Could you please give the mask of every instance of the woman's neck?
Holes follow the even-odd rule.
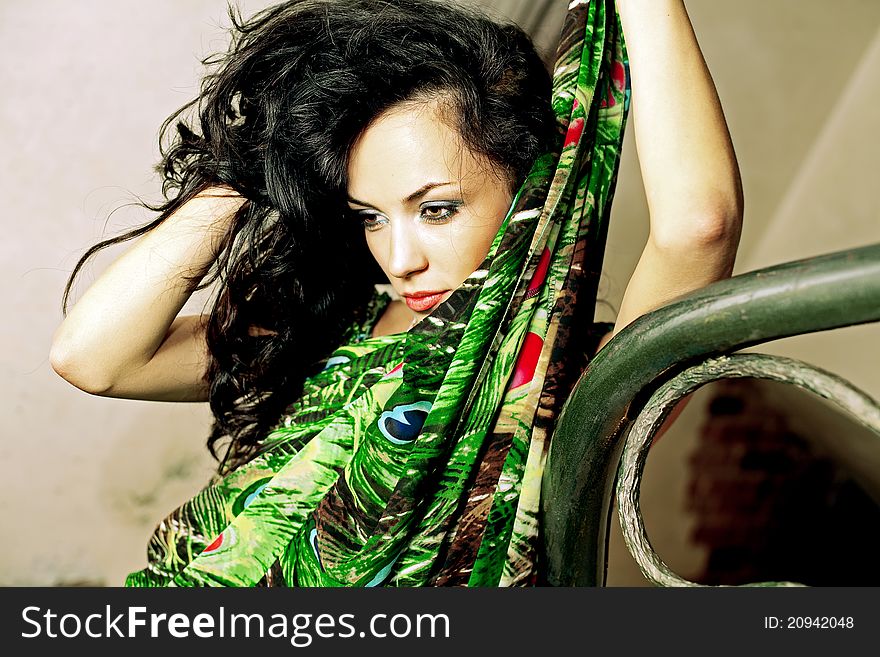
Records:
[[[406,305],[402,300],[391,300],[384,310],[380,318],[375,324],[370,337],[376,337],[404,332],[410,329],[418,317]]]

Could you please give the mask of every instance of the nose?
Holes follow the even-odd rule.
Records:
[[[397,278],[405,279],[427,268],[428,264],[427,254],[418,234],[418,230],[409,222],[398,220],[391,225],[388,260],[388,268],[389,274]]]

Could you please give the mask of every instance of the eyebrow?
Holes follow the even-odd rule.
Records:
[[[419,199],[432,189],[443,186],[455,184],[455,183],[451,181],[445,182],[430,182],[424,185],[414,192],[403,199],[403,204],[409,204]],[[355,204],[370,207],[374,207],[367,203],[360,201],[349,196],[348,201]]]

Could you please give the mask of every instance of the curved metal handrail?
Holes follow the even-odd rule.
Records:
[[[623,446],[623,438],[635,419],[633,409],[641,409],[658,386],[690,365],[753,345],[795,335],[880,321],[880,243],[755,270],[707,286],[639,318],[614,337],[596,356],[573,389],[560,414],[551,443],[542,484],[542,521],[545,557],[544,583],[560,586],[597,586],[605,582],[607,534],[612,488]]]
[[[646,578],[654,584],[662,586],[703,586],[676,575],[654,551],[646,532],[640,510],[640,483],[653,437],[671,411],[682,398],[710,382],[727,378],[758,378],[796,385],[830,401],[851,416],[855,421],[871,430],[880,438],[880,405],[868,395],[845,380],[831,373],[794,359],[762,354],[735,354],[710,359],[703,363],[685,370],[662,385],[650,398],[627,434],[620,463],[617,482],[617,498],[619,515],[624,541]],[[789,582],[754,582],[743,586],[785,586],[800,585]]]

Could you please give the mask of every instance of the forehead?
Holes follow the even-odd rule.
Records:
[[[437,101],[397,105],[384,112],[373,121],[355,143],[348,163],[349,194],[352,198],[383,200],[387,202],[398,201],[428,182],[460,181],[464,185],[478,183],[489,174],[490,167],[485,158],[475,154],[464,144],[457,130],[449,126]]]

